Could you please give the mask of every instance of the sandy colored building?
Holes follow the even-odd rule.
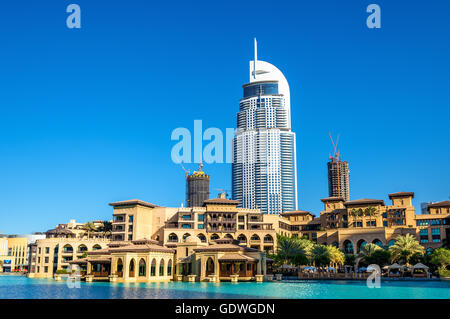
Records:
[[[226,238],[239,240],[242,245],[264,251],[273,252],[276,245],[276,228],[279,217],[275,215],[262,214],[259,210],[238,208],[238,201],[226,199],[221,193],[218,198],[206,200],[203,207],[182,207],[176,208],[162,207],[139,200],[131,200],[112,203],[110,205],[114,207],[114,216],[112,237],[113,241],[130,241],[145,238],[149,238],[157,241],[166,247],[175,248],[179,243],[183,243],[186,238],[190,236],[198,237],[202,242],[209,243],[214,240]]]
[[[58,271],[69,271],[70,261],[84,258],[88,251],[94,251],[106,248],[110,240],[105,234],[83,230],[82,224],[76,222],[73,220],[66,224],[60,224],[54,229],[49,230],[45,233],[46,239],[39,239],[34,243],[29,245],[30,252],[28,277],[33,278],[52,278]]]
[[[425,248],[429,250],[441,247],[443,242],[449,235],[450,222],[449,201],[440,202],[428,205],[429,214],[416,215],[412,201],[415,193],[409,192],[389,193],[389,198],[393,203],[387,206],[383,200],[377,199],[365,199],[346,201],[339,197],[331,197],[322,199],[324,208],[319,217],[315,217],[312,213],[303,211],[286,212],[281,215],[279,233],[288,236],[295,236],[307,238],[321,244],[333,245],[341,249],[346,253],[358,253],[365,244],[372,243],[385,247],[393,245],[397,236],[409,233],[415,236]]]

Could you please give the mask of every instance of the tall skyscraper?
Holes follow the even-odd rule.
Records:
[[[243,97],[240,101],[240,107],[237,116],[237,130],[233,140],[232,189],[232,197],[240,202],[242,207],[249,208],[259,208],[265,214],[276,214],[297,209],[297,178],[296,155],[296,140],[295,133],[291,131],[290,100],[290,92],[288,83],[282,72],[272,64],[257,59],[257,44],[255,38],[255,47],[254,60],[250,62],[250,81],[243,86]]]
[[[329,197],[342,197],[346,201],[350,201],[349,178],[349,169],[347,161],[342,161],[337,157],[330,157],[330,161],[327,163],[328,167],[328,177]]]
[[[210,194],[209,190],[210,176],[204,173],[203,166],[200,162],[199,166],[199,170],[195,171],[191,174],[186,174],[186,201],[188,207],[195,207],[202,206],[204,201],[208,199]]]

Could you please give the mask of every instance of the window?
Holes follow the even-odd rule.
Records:
[[[191,225],[189,224],[182,224],[182,228],[186,229],[190,229],[191,227]]]
[[[245,217],[243,216],[238,216],[238,222],[244,222],[245,221]]]
[[[433,243],[437,243],[441,242],[440,231],[440,229],[438,228],[434,228],[436,229],[432,229],[432,241]]]
[[[420,236],[420,243],[428,243],[428,229],[421,229],[419,234]]]
[[[128,236],[128,240],[131,241],[132,241],[132,234],[129,234]]]
[[[384,227],[388,227],[388,222],[387,221],[383,221],[383,225]]]
[[[45,257],[45,263],[49,263],[49,257]]]
[[[128,218],[129,216],[128,221],[131,223],[133,223],[133,215],[129,215]]]
[[[239,230],[244,229],[244,225],[238,225],[238,229],[241,229]]]
[[[198,217],[198,221],[204,221],[204,219],[205,215],[203,214],[199,214]]]
[[[382,212],[382,217],[385,218],[387,218],[387,214],[385,211],[383,214]]]
[[[48,254],[49,254],[50,250],[50,248],[49,247],[45,247],[45,253]]]
[[[198,224],[198,229],[204,229],[204,224]]]
[[[48,266],[45,266],[44,269],[44,273],[48,273]]]

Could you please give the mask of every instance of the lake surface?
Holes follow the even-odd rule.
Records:
[[[80,288],[69,288],[66,282],[58,282],[51,279],[32,279],[22,276],[5,275],[0,277],[0,299],[112,299],[116,298],[127,299],[177,299],[200,298],[205,299],[218,298],[231,299],[254,298],[333,299],[432,299],[450,299],[450,282],[438,281],[381,281],[381,288],[368,288],[365,281],[303,281],[299,280],[291,281],[257,283],[253,282],[233,283],[226,282],[220,283],[197,283],[181,282],[155,283],[110,283],[106,282],[80,283]]]

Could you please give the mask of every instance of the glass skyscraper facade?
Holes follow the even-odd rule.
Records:
[[[290,94],[288,82],[280,70],[271,64],[257,59],[255,40],[255,59],[250,62],[250,82],[243,86],[243,95],[237,116],[237,130],[233,140],[232,189],[232,197],[240,202],[242,207],[249,208],[259,208],[265,214],[276,214],[297,209],[297,193],[296,142],[295,133],[291,131],[290,104]]]

